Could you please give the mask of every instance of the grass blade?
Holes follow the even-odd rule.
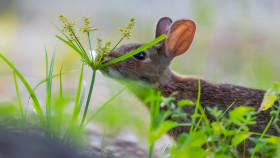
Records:
[[[81,108],[85,97],[86,89],[86,85],[84,81],[83,83],[82,94],[81,95],[78,108],[78,115],[79,115]]]
[[[79,53],[80,56],[83,56],[83,53],[73,44],[68,41],[67,41],[61,37],[57,35],[55,36],[67,45],[71,47],[73,49],[78,53]]]
[[[52,56],[50,67],[48,71],[48,62],[47,51],[45,51],[46,57],[46,78],[48,78],[48,80],[46,82],[46,92],[47,96],[46,101],[46,112],[47,128],[48,134],[51,134],[50,131],[51,133],[51,113],[52,109],[51,105],[52,99],[51,97],[52,93],[52,79],[51,77],[53,73],[53,69],[55,56],[55,49]],[[50,136],[52,135],[48,135]]]
[[[64,63],[61,65],[59,76],[60,78],[60,98],[63,99],[63,95],[62,84],[62,70]]]
[[[83,127],[84,122],[86,118],[87,113],[89,104],[91,97],[92,92],[95,80],[96,71],[94,69],[93,72],[91,82],[89,91],[86,104],[84,112],[81,123],[81,125],[79,126]]]
[[[55,74],[55,75],[50,76],[52,77],[48,77],[38,83],[33,89],[34,92],[39,86],[47,81],[47,80],[52,79],[56,77],[59,77],[61,75],[59,74]],[[62,73],[60,74],[62,75],[74,72],[76,72],[76,69],[75,71],[71,71]]]
[[[59,99],[55,99],[55,118],[56,134],[58,136],[60,136],[61,132],[62,123],[62,119],[64,103],[65,103],[64,100],[63,96],[62,81],[62,70],[64,63],[61,65],[59,77],[60,79],[60,86],[59,95]]]
[[[40,106],[39,102],[36,95],[29,84],[28,83],[25,79],[21,74],[10,61],[6,58],[0,53],[0,58],[1,58],[5,61],[8,66],[12,68],[16,75],[17,75],[24,85],[29,93],[34,103],[34,108],[35,108],[40,119],[44,126],[44,120],[45,122],[43,115],[42,110]]]
[[[120,57],[110,61],[104,64],[102,64],[97,68],[99,69],[103,68],[107,66],[118,62],[128,58],[142,51],[147,49],[147,48],[151,47],[156,44],[163,40],[167,37],[164,33],[163,35],[160,36],[149,43],[146,44],[126,54]]]
[[[196,105],[194,116],[197,116],[198,111],[200,104],[200,100],[201,90],[200,79],[198,79],[198,93]],[[190,129],[190,133],[194,132],[193,131],[194,126],[195,122],[195,118],[192,118],[192,125]]]
[[[82,56],[84,57],[84,53],[80,50],[82,50],[82,48],[78,49],[77,47],[67,35],[53,23],[51,22],[56,28],[58,30],[66,37],[68,41],[67,41],[59,36],[56,35],[56,37],[68,45],[72,48]]]
[[[72,118],[74,122],[76,119],[77,119],[79,111],[79,107],[78,107],[80,96],[81,87],[82,83],[84,68],[84,64],[83,62],[82,66],[79,80],[77,93],[76,96],[75,104],[74,109],[73,116]]]
[[[22,104],[19,92],[17,81],[15,72],[13,69],[13,74],[15,85],[17,95],[20,111],[22,121],[26,122],[25,121],[25,117],[23,111]]]

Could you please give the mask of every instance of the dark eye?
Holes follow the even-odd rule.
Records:
[[[139,59],[137,60],[142,60],[146,59],[147,55],[145,54],[147,53],[141,52],[139,53],[135,55],[134,54],[134,58]]]

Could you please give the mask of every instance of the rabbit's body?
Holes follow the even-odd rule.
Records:
[[[198,80],[200,80],[201,86],[201,90],[200,103],[203,108],[210,107],[217,107],[221,110],[225,111],[230,106],[231,106],[230,110],[237,106],[241,106],[241,105],[253,107],[257,110],[260,106],[262,102],[263,97],[265,93],[263,90],[247,88],[230,84],[216,84],[194,76],[182,76],[177,74],[170,71],[170,78],[168,79],[168,83],[160,83],[158,88],[162,93],[163,96],[167,97],[173,94],[177,101],[185,99],[189,99],[196,103],[198,92]],[[266,126],[269,122],[271,118],[269,114],[270,110],[260,112],[257,116],[256,114],[257,119],[256,120],[257,124],[250,126],[250,131],[253,132],[262,133]],[[176,138],[184,131],[188,131],[188,129],[184,127],[177,127],[169,132],[172,137]],[[193,114],[196,106],[186,106],[182,108],[186,113]],[[279,135],[275,129],[272,127],[268,129],[267,134],[274,135]],[[210,121],[214,121],[214,118],[205,110],[206,114]]]
[[[133,57],[129,58],[117,63],[111,65],[102,70],[102,72],[114,78],[119,78],[137,81],[156,87],[160,90],[165,97],[169,97],[171,94],[175,95],[176,101],[184,99],[189,99],[195,102],[198,94],[198,80],[200,80],[201,86],[201,92],[200,103],[204,108],[209,107],[216,107],[224,111],[230,106],[233,108],[241,105],[254,107],[256,110],[260,107],[265,91],[256,89],[247,88],[229,84],[215,84],[195,76],[186,76],[180,75],[170,70],[169,66],[174,57],[178,56],[186,52],[192,42],[196,28],[194,22],[187,20],[180,20],[173,23],[170,18],[165,17],[160,19],[157,25],[156,32],[156,37],[166,33],[168,38],[146,50],[139,53]],[[255,132],[262,133],[270,119],[269,110],[258,113],[256,120],[257,124],[250,127],[250,131]],[[141,44],[127,44],[121,46],[112,52],[106,59],[107,62],[121,56],[143,45]],[[183,132],[188,132],[188,127],[177,127],[168,132],[172,137],[176,138]],[[186,106],[182,109],[189,114],[193,114],[195,106]],[[279,135],[274,128],[269,128],[266,134]],[[205,111],[210,121],[214,121],[214,118]],[[248,147],[252,147],[251,142]]]

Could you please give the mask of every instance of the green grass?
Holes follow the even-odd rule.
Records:
[[[54,26],[65,36],[66,40],[58,36],[55,36],[64,43],[72,48],[79,54],[82,59],[82,65],[76,95],[73,111],[71,119],[70,120],[69,115],[64,113],[64,109],[67,101],[63,92],[62,82],[62,75],[67,73],[62,71],[62,64],[59,74],[54,74],[53,71],[55,63],[55,48],[51,59],[49,63],[48,51],[45,48],[45,72],[46,78],[41,81],[32,88],[14,65],[4,56],[0,53],[0,58],[13,70],[14,82],[18,99],[19,108],[21,119],[26,124],[33,124],[26,117],[26,113],[23,112],[23,108],[27,108],[30,102],[32,104],[40,121],[40,125],[45,134],[48,139],[64,139],[65,142],[72,142],[72,136],[74,135],[76,126],[79,124],[81,130],[91,121],[95,118],[95,116],[99,113],[115,99],[119,95],[126,89],[124,88],[111,98],[87,119],[87,115],[95,80],[95,75],[97,70],[130,57],[137,53],[146,49],[163,40],[167,36],[162,36],[132,52],[113,61],[114,62],[103,64],[102,58],[93,60],[93,57],[89,57],[82,43],[76,34],[73,28],[69,29],[68,32],[71,35],[66,35],[64,30]],[[86,87],[83,83],[84,69],[85,64],[89,65],[92,69],[92,76],[85,104],[83,107],[86,91],[85,93]],[[29,93],[29,98],[33,101],[28,100],[26,107],[22,106],[20,94],[19,92],[17,78],[19,78]],[[46,88],[45,104],[39,103],[35,90],[45,82]],[[59,77],[59,92],[58,97],[52,90],[52,83],[54,78]],[[129,38],[129,36],[126,29],[132,29],[133,21],[128,28],[123,29],[124,33],[120,40],[110,52],[112,52],[124,38]],[[100,50],[99,55],[103,56],[106,52],[101,52],[107,50],[109,44],[104,47],[100,44],[98,50]],[[87,34],[90,50],[92,49],[89,31]],[[43,106],[45,106],[45,111],[42,110]],[[83,109],[83,113],[81,116],[80,114]]]
[[[271,119],[262,133],[254,133],[249,130],[249,126],[256,124],[255,119],[256,109],[248,107],[242,106],[229,110],[233,103],[224,111],[219,110],[217,107],[204,109],[200,104],[201,86],[198,79],[198,94],[197,101],[195,105],[189,100],[181,100],[175,105],[173,96],[166,98],[162,96],[160,91],[151,89],[149,96],[144,98],[144,103],[150,107],[150,127],[145,127],[142,114],[123,106],[124,103],[117,100],[126,89],[126,86],[117,92],[96,110],[92,110],[89,108],[95,99],[91,100],[96,76],[96,71],[110,65],[128,58],[148,48],[165,39],[167,35],[163,35],[148,43],[116,59],[103,64],[103,57],[108,55],[120,44],[122,40],[129,37],[131,26],[135,23],[133,19],[122,31],[122,36],[115,46],[111,49],[109,48],[111,42],[107,42],[103,47],[101,39],[97,45],[97,55],[95,58],[88,54],[86,50],[88,46],[91,52],[93,48],[90,32],[96,31],[88,25],[84,27],[85,35],[88,41],[86,46],[82,43],[73,26],[69,27],[69,21],[64,23],[63,30],[55,26],[65,37],[55,36],[66,45],[70,47],[78,54],[81,59],[81,65],[79,77],[77,77],[78,84],[74,93],[68,100],[67,94],[63,89],[63,75],[70,72],[63,72],[63,63],[58,74],[54,74],[55,58],[55,49],[49,62],[47,49],[45,49],[45,78],[32,88],[25,78],[19,71],[11,61],[1,54],[0,57],[11,69],[13,73],[15,89],[17,98],[17,105],[12,104],[0,103],[0,123],[4,122],[8,118],[14,118],[24,123],[24,127],[28,128],[39,118],[38,124],[47,138],[51,140],[58,139],[68,143],[74,143],[85,142],[84,128],[92,121],[100,122],[105,126],[102,140],[101,153],[103,153],[106,126],[106,133],[115,128],[117,129],[126,126],[136,127],[137,130],[145,130],[149,128],[146,138],[149,146],[149,158],[153,157],[154,153],[154,145],[160,138],[170,130],[176,127],[187,127],[191,130],[187,133],[182,133],[169,150],[164,148],[161,157],[167,156],[163,153],[170,153],[170,158],[201,157],[238,157],[237,147],[250,140],[256,143],[254,148],[247,150],[251,152],[251,157],[255,157],[256,153],[269,157],[277,156],[278,148],[280,142],[278,137],[267,135],[266,132],[270,126],[275,126],[280,134],[280,130],[277,124],[279,122],[280,106],[273,103],[276,100],[280,101],[280,83],[275,83],[273,88],[267,91],[262,108],[271,108]],[[18,84],[23,84],[29,94],[28,104],[24,108]],[[92,75],[89,86],[84,85],[84,73],[85,65],[88,65],[92,70]],[[45,98],[45,104],[39,102],[36,91],[37,88],[45,84],[46,96],[39,96]],[[23,109],[26,109],[30,102],[36,111],[36,118],[29,117]],[[187,114],[182,110],[183,106],[195,106],[195,110],[194,114]],[[53,92],[53,80],[59,77],[59,93]],[[209,112],[216,121],[210,122],[205,113]],[[71,107],[67,107],[72,101],[74,105],[70,114],[66,112]],[[179,119],[184,120],[184,123],[175,121]],[[14,114],[15,106],[19,113]],[[85,89],[89,89],[87,95]],[[64,31],[66,25],[68,30]],[[229,117],[225,117],[226,112]],[[91,115],[88,117],[89,110]],[[163,105],[165,110],[161,109]]]

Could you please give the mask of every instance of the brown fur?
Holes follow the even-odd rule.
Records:
[[[171,19],[165,17],[165,18],[160,19],[157,25],[156,37],[163,33],[167,33],[168,37],[166,40],[144,51],[148,58],[144,60],[139,60],[136,58],[132,57],[117,63],[113,64],[101,71],[104,73],[115,78],[120,78],[144,82],[144,83],[158,88],[165,97],[175,94],[176,101],[184,99],[189,99],[196,102],[198,91],[198,79],[200,79],[201,85],[201,95],[200,102],[203,107],[212,107],[217,106],[220,110],[225,110],[232,104],[233,104],[230,110],[237,106],[241,105],[254,107],[256,110],[260,107],[265,91],[256,89],[247,88],[230,84],[215,84],[195,76],[187,76],[179,75],[170,70],[169,66],[173,58],[184,53],[189,47],[193,39],[195,30],[195,26],[193,22],[189,20],[182,20],[178,21],[173,24]],[[250,131],[255,132],[262,133],[270,119],[269,110],[258,113],[256,120],[257,124],[250,127]],[[125,54],[143,45],[141,44],[126,44],[118,48],[111,53],[106,60],[109,61]],[[175,139],[183,132],[188,132],[188,127],[177,127],[168,132]],[[193,114],[195,106],[188,106],[183,109],[186,113]],[[279,136],[279,135],[275,129],[272,127],[268,129],[267,134]],[[205,109],[206,114],[210,121],[214,121],[212,116],[209,115]],[[249,143],[248,147],[252,147],[253,143]],[[239,151],[243,151],[242,146]]]

